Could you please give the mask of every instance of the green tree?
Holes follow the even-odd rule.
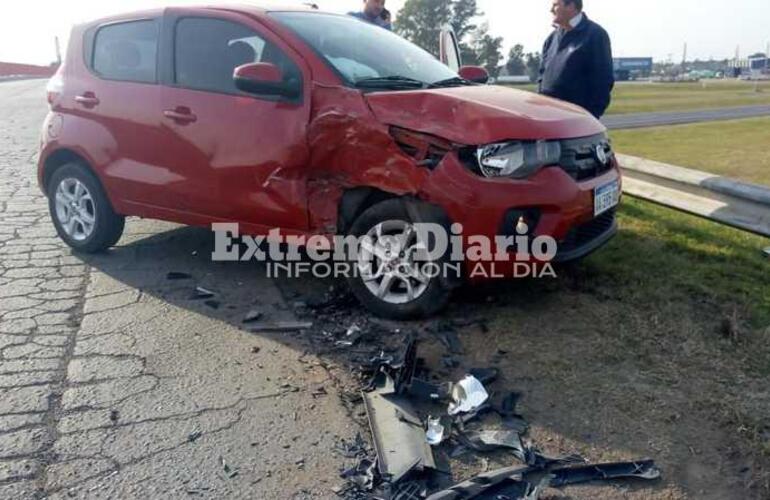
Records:
[[[523,45],[518,44],[510,49],[507,62],[505,66],[509,75],[520,75],[527,74],[527,68],[525,60],[525,55]]]
[[[471,46],[476,55],[477,60],[476,64],[483,66],[492,77],[497,77],[500,67],[500,63],[503,59],[502,49],[503,37],[494,37],[489,34],[489,24],[485,22],[478,27],[472,35]]]
[[[478,26],[472,22],[476,17],[483,15],[478,9],[476,0],[454,0],[452,7],[452,16],[451,25],[457,36],[460,41],[464,40],[466,36],[473,32]]]
[[[397,33],[438,57],[439,53],[439,36],[442,28],[448,24],[452,27],[457,37],[461,54],[463,61],[474,65],[475,53],[471,54],[472,50],[468,44],[469,35],[478,28],[472,21],[481,14],[478,10],[476,0],[407,0],[402,8],[398,13],[395,29]]]
[[[395,29],[398,34],[436,56],[439,56],[439,38],[442,27],[451,22],[453,15],[451,0],[407,0],[398,14]]]
[[[456,33],[463,63],[469,65],[483,65],[494,77],[499,72],[498,66],[503,58],[501,50],[503,38],[490,36],[487,22],[477,26],[474,22],[481,14],[478,9],[477,0],[407,0],[398,14],[395,28],[397,33],[435,55],[439,56],[439,38],[441,30],[448,23]]]
[[[541,54],[538,52],[534,52],[526,54],[526,65],[527,73],[530,77],[531,81],[536,82],[539,78],[539,74],[541,63]]]

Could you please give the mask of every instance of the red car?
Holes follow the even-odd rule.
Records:
[[[615,211],[620,195],[620,175],[604,126],[585,111],[567,103],[519,90],[481,84],[488,77],[482,68],[461,67],[452,33],[441,35],[445,64],[401,37],[354,18],[312,10],[208,7],[145,11],[104,19],[73,28],[65,62],[48,86],[49,113],[43,127],[38,182],[49,198],[52,220],[60,237],[77,252],[98,252],[113,245],[120,239],[126,215],[204,226],[219,222],[238,222],[242,234],[262,235],[277,227],[287,235],[372,235],[375,258],[387,264],[375,273],[349,278],[352,290],[363,304],[379,315],[402,318],[430,315],[446,304],[452,283],[441,276],[428,276],[415,269],[405,248],[389,253],[380,240],[386,235],[411,234],[414,223],[462,224],[466,235],[548,235],[560,243],[555,261],[578,260],[607,242],[616,232]]]

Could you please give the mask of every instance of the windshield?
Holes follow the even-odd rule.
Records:
[[[429,84],[457,77],[457,74],[424,50],[387,30],[352,17],[329,14],[293,12],[275,12],[271,14],[295,32],[324,58],[350,84],[354,85],[365,82],[371,84],[372,80],[383,79],[381,87],[402,89],[411,88],[403,84],[407,80]]]

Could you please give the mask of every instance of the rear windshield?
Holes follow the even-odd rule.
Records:
[[[331,14],[292,12],[274,12],[270,14],[287,26],[314,49],[350,84],[366,79],[399,76],[430,83],[456,77],[455,73],[429,53],[397,35],[387,30],[352,17]]]

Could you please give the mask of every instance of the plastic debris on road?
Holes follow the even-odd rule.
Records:
[[[452,389],[452,402],[450,402],[448,410],[449,415],[455,415],[470,412],[479,407],[488,399],[489,395],[481,382],[475,377],[471,375],[467,376],[455,384]]]

